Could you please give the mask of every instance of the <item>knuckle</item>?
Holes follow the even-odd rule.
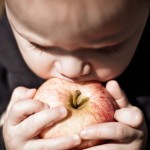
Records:
[[[24,88],[21,86],[19,86],[15,88],[13,92],[12,96],[18,98],[20,94],[23,90]]]
[[[22,86],[19,86],[14,89],[14,93],[18,94],[20,91],[24,89]]]
[[[12,105],[11,110],[11,111],[15,113],[19,113],[21,109],[20,104],[19,102],[16,102]]]
[[[13,138],[14,140],[14,136],[16,140],[18,136],[17,133],[18,133],[16,129],[15,131],[15,128],[9,126],[7,122],[3,127],[3,135],[5,142],[9,142],[10,145],[13,146],[15,142],[14,142]]]
[[[47,109],[49,108],[49,105],[38,100],[36,100],[32,101],[32,102],[36,103],[37,107],[44,109],[44,108]]]
[[[31,133],[35,130],[36,126],[36,125],[35,123],[33,127],[33,124],[32,119],[26,119],[23,123],[19,124],[18,123],[17,129],[18,127],[18,131],[22,131],[22,132],[26,133],[26,131],[29,133]],[[29,135],[27,134],[23,136]]]
[[[122,124],[118,124],[116,127],[116,135],[118,139],[123,140],[124,140],[126,135],[125,126]]]
[[[45,121],[45,123],[50,121],[52,125],[55,121],[56,119],[56,118],[54,114],[52,114],[51,110],[47,110],[43,111],[41,114],[40,112],[40,116],[39,119],[43,121],[44,123]],[[35,117],[35,119],[36,119],[36,118]],[[40,118],[41,118],[42,119],[40,119]]]
[[[134,106],[132,108],[133,112],[134,110],[137,114],[138,113],[142,115],[143,113],[142,112],[138,107]]]
[[[41,111],[49,108],[48,105],[47,105],[44,103],[37,100],[30,100],[32,101],[28,101],[28,105],[29,104],[31,109],[33,110],[34,108],[34,111]]]

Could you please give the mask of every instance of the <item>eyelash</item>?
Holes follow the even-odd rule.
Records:
[[[43,47],[35,43],[31,42],[29,43],[31,48],[34,50],[43,52],[47,52],[51,49],[49,48]]]
[[[111,47],[106,47],[102,49],[101,50],[101,54],[108,55],[113,55],[119,52],[119,50],[120,50],[118,46],[109,46]]]
[[[98,51],[99,54],[100,52],[100,54],[108,56],[113,55],[119,52],[119,50],[120,50],[118,45],[114,45],[116,46],[112,46],[99,49],[98,48],[94,50]],[[31,45],[32,49],[43,52],[48,53],[51,49],[50,47],[44,47],[32,42],[30,42],[30,47]],[[91,51],[89,50],[91,49],[86,48],[83,49]],[[52,50],[53,49],[55,48],[52,48]]]

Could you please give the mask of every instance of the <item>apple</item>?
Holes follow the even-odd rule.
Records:
[[[52,138],[69,135],[76,134],[80,134],[80,131],[84,128],[88,126],[89,126],[106,122],[110,122],[115,121],[114,118],[114,113],[116,109],[116,105],[113,99],[106,90],[104,86],[97,81],[75,82],[71,82],[64,80],[56,78],[52,78],[50,79],[49,79],[39,87],[36,93],[34,98],[48,104],[51,108],[54,107],[58,106],[63,105],[68,109],[68,116],[63,120],[56,124],[52,127],[46,129],[40,134],[41,138]],[[90,147],[101,143],[105,141],[101,140],[84,140],[83,139],[82,144],[80,144],[76,149],[82,150],[81,149]]]

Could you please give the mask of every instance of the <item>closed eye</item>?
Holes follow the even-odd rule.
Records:
[[[103,54],[104,55],[113,55],[119,52],[120,50],[120,46],[119,48],[116,44],[116,46],[105,47],[100,50],[99,53]]]
[[[33,48],[36,50],[38,50],[44,52],[48,52],[56,47],[50,47],[42,46],[38,44],[31,42],[30,43],[30,44],[32,47]]]
[[[98,51],[99,54],[109,56],[109,55],[113,55],[120,52],[121,51],[120,46],[120,44],[112,46],[110,46],[102,48],[91,48],[93,49],[89,48],[83,48],[78,50],[87,51],[85,50],[89,51],[93,50]],[[63,50],[61,48],[57,47],[52,47],[42,46],[38,44],[31,42],[30,41],[31,47],[35,50],[37,50],[43,52],[47,52],[48,54],[51,50],[58,49],[56,50],[60,49]]]

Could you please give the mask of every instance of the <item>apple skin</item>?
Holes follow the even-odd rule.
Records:
[[[49,79],[39,87],[34,97],[34,99],[36,99],[48,104],[50,108],[58,106],[63,105],[68,109],[68,116],[63,120],[56,124],[52,127],[46,129],[40,134],[41,138],[53,138],[57,137],[70,135],[75,134],[80,134],[80,131],[84,128],[88,126],[89,126],[106,122],[111,122],[115,121],[114,118],[114,113],[117,107],[113,99],[102,85],[97,81],[75,82],[71,82],[64,80],[56,78],[53,78]],[[81,144],[75,148],[77,149],[75,150],[80,150],[86,148],[103,143],[105,141],[101,140],[83,140]],[[77,100],[82,101],[83,99],[83,103],[79,103],[81,104],[75,108],[73,108],[73,97],[76,97]],[[77,90],[81,92],[78,96],[74,96]]]

